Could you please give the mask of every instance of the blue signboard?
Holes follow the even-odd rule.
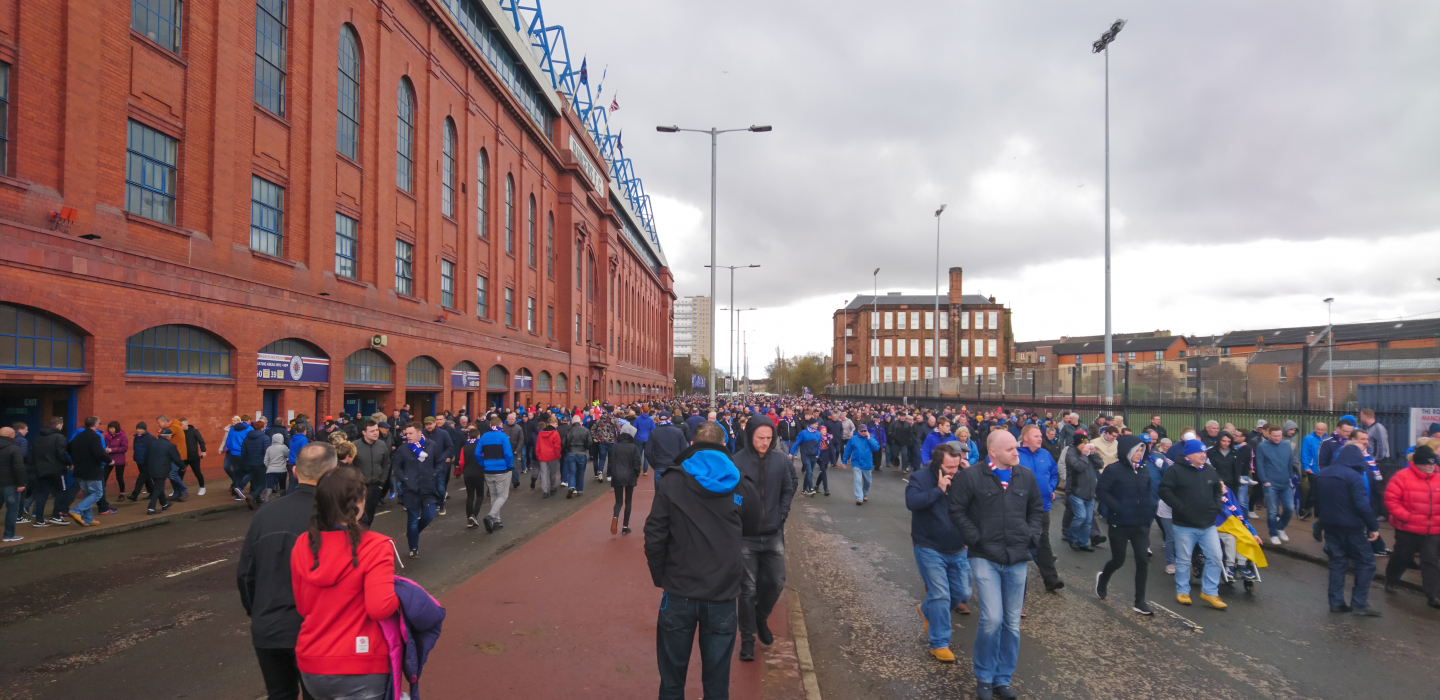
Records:
[[[257,357],[257,379],[271,381],[329,383],[328,373],[330,361],[326,358],[318,358],[261,353]]]
[[[480,373],[477,371],[470,371],[452,370],[451,375],[451,384],[452,388],[478,388],[481,386],[480,381]]]
[[[533,376],[518,374],[514,376],[514,389],[520,391],[530,391],[533,387]]]
[[[704,376],[696,374],[692,374],[692,388],[707,388],[706,379]]]

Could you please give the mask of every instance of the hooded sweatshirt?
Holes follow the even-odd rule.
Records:
[[[728,601],[739,597],[743,567],[741,556],[742,533],[745,528],[742,514],[747,499],[756,498],[753,482],[742,476],[725,452],[722,444],[696,443],[676,458],[681,468],[666,470],[657,485],[651,511],[644,527],[646,557],[654,585],[661,588],[669,595],[705,601]]]
[[[395,594],[393,557],[394,549],[389,538],[374,532],[364,532],[355,553],[356,567],[353,562],[347,531],[321,532],[322,541],[317,564],[309,546],[310,532],[298,536],[291,554],[290,567],[297,613],[303,618],[295,649],[299,671],[312,674],[349,675],[390,673],[388,647],[379,623],[397,610],[399,602]]]
[[[264,456],[264,463],[267,473],[286,473],[290,450],[285,444],[284,435],[274,433],[271,437],[271,445],[267,449]]]
[[[1364,527],[1367,532],[1377,531],[1376,518],[1370,503],[1365,473],[1369,467],[1364,454],[1357,445],[1344,445],[1329,465],[1320,469],[1317,478],[1316,514],[1322,526],[1352,528]]]

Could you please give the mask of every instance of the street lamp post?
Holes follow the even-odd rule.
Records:
[[[878,311],[878,273],[881,269],[877,267],[872,274],[872,316],[870,320],[872,343],[869,349],[872,360],[871,383],[878,383],[878,331],[877,327]]]
[[[714,268],[730,269],[731,273],[730,289],[731,295],[730,304],[732,313],[729,317],[730,327],[730,339],[727,349],[728,360],[730,367],[730,373],[733,380],[735,369],[735,355],[737,348],[736,320],[733,314],[734,306],[734,273],[736,269],[757,268],[761,266],[757,264],[738,266],[705,266],[712,269],[712,277]]]
[[[940,218],[947,205],[943,204],[935,211],[937,227],[935,267],[935,306],[933,322],[934,336],[934,344],[932,348],[932,355],[934,359],[932,371],[932,377],[935,397],[939,398],[939,329],[940,325],[939,320],[940,260]]]
[[[716,170],[717,138],[719,134],[740,131],[747,131],[759,133],[772,131],[771,125],[759,126],[753,125],[747,128],[722,130],[713,128],[707,130],[685,129],[673,126],[656,126],[657,131],[663,133],[691,132],[709,134],[711,138],[711,259],[710,299],[713,308],[716,290],[715,264],[716,260]],[[711,321],[709,350],[710,358],[710,371],[707,380],[709,387],[709,404],[712,409],[716,407],[714,383],[715,377],[715,355],[714,350],[715,320],[712,312]]]
[[[738,343],[740,337],[736,329],[740,323],[740,314],[745,311],[753,311],[758,309],[754,307],[743,309],[736,309],[732,307],[724,310],[731,312],[732,325],[732,346],[731,350],[735,351],[732,355],[731,368],[732,392],[738,384],[738,380],[736,380],[734,354],[739,354],[738,345],[733,345],[734,343]]]
[[[1110,151],[1109,136],[1108,47],[1127,22],[1118,18],[1100,38],[1092,44],[1092,53],[1103,53],[1105,57],[1105,174],[1104,219],[1105,233],[1104,244],[1105,266],[1105,370],[1104,393],[1106,405],[1113,403],[1114,384],[1113,365],[1113,343],[1111,317],[1111,309],[1110,206],[1110,168],[1109,155]]]
[[[1323,299],[1327,306],[1327,386],[1328,410],[1333,411],[1334,400],[1333,381],[1333,358],[1334,336],[1332,314],[1332,306],[1334,297]]]

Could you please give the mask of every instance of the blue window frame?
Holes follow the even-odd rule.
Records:
[[[83,337],[65,325],[44,314],[5,304],[0,304],[0,368],[12,369],[80,372],[84,370]]]
[[[342,26],[339,37],[337,89],[337,150],[345,156],[358,161],[359,73],[358,39],[352,27],[348,24]]]
[[[414,193],[414,163],[413,156],[414,134],[414,96],[408,78],[402,78],[397,91],[397,187],[408,193]]]
[[[181,0],[132,0],[132,29],[171,51],[178,54],[181,48],[182,6]]]
[[[175,223],[176,174],[178,141],[135,121],[129,120],[127,136],[126,194],[126,212],[171,225]]]
[[[342,214],[336,212],[335,265],[334,271],[336,275],[350,279],[357,279],[357,260],[358,256],[357,237],[358,221]]]
[[[284,189],[275,184],[256,176],[252,176],[252,217],[250,246],[253,250],[277,257],[283,257],[283,233]]]
[[[487,237],[488,229],[487,215],[488,197],[488,158],[485,150],[481,149],[478,154],[477,173],[477,231],[479,236],[483,238]]]
[[[437,362],[427,356],[419,356],[407,363],[406,374],[406,386],[440,386],[440,367]]]
[[[315,346],[303,340],[292,338],[288,338],[275,341],[261,348],[258,353],[275,354],[287,356],[295,356],[321,358],[328,358],[325,354]]]
[[[454,218],[455,214],[456,132],[454,121],[448,117],[444,121],[442,157],[442,212],[445,216]]]
[[[126,370],[128,374],[230,377],[230,351],[215,336],[199,328],[182,325],[164,325],[151,328],[131,336],[126,343]]]
[[[455,308],[454,284],[455,270],[455,263],[448,260],[441,260],[441,289],[442,297],[441,301],[443,308]]]
[[[256,48],[254,84],[256,103],[280,117],[285,115],[288,4],[286,0],[257,0],[256,21]]]
[[[547,136],[552,136],[554,112],[542,92],[542,88],[529,74],[522,61],[509,47],[499,28],[476,0],[447,0],[443,4],[456,18],[462,30],[515,96],[523,108]]]
[[[391,364],[385,356],[376,351],[367,348],[358,350],[346,358],[344,365],[344,379],[348,383],[391,384]]]
[[[413,296],[413,245],[408,242],[396,239],[395,291],[400,295]]]

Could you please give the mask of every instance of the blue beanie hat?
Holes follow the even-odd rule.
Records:
[[[1354,416],[1349,414],[1346,414],[1341,417],[1338,422],[1344,422],[1348,421],[1352,426],[1358,425],[1358,424]]]
[[[1207,452],[1207,448],[1205,447],[1204,443],[1198,440],[1187,440],[1184,444],[1184,452],[1185,456]]]

